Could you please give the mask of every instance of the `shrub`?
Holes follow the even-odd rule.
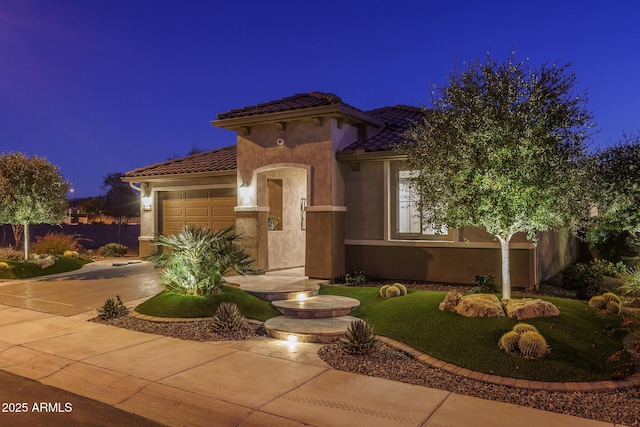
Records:
[[[622,304],[622,303],[620,299],[616,294],[609,292],[602,294],[602,297],[607,301],[613,301],[620,305]]]
[[[611,301],[607,301],[604,309],[609,313],[612,314],[620,314],[621,312],[621,308],[620,304],[614,301],[610,300]]]
[[[79,257],[79,253],[77,251],[67,250],[65,252],[64,250],[63,256],[73,258],[77,258]]]
[[[23,255],[23,253],[24,252],[15,250],[10,247],[6,247],[8,248],[0,248],[0,259],[4,260],[21,259],[22,259]]]
[[[101,256],[106,257],[122,257],[126,255],[128,250],[126,246],[116,243],[108,243],[99,249]]]
[[[345,274],[344,279],[346,286],[353,286],[358,287],[365,286],[367,283],[367,279],[365,275],[362,271],[357,271],[352,274]]]
[[[395,283],[391,286],[393,286],[397,287],[400,291],[400,296],[403,296],[407,294],[407,290],[406,286],[400,283]]]
[[[107,299],[103,305],[97,309],[98,316],[103,319],[110,319],[119,317],[127,315],[129,313],[129,309],[124,305],[118,294],[115,300],[111,299]]]
[[[605,276],[616,277],[616,278],[620,277],[627,271],[626,266],[622,261],[615,263],[605,259],[595,259],[590,262],[590,267],[597,272]]]
[[[232,271],[242,274],[253,272],[250,268],[253,261],[245,250],[235,242],[241,237],[232,226],[216,231],[206,227],[194,226],[186,226],[178,234],[167,236],[161,235],[151,243],[164,247],[163,251],[146,258],[152,261],[152,268],[162,268],[161,281],[170,290],[180,294],[191,295],[208,295],[222,292],[223,277]]]
[[[351,322],[346,331],[345,336],[340,338],[340,340],[348,351],[353,354],[366,354],[370,353],[376,349],[379,343],[373,332],[373,328],[366,321],[358,319]]]
[[[630,269],[622,275],[623,284],[618,288],[621,292],[635,296],[640,296],[640,268],[636,267]]]
[[[380,288],[379,293],[379,295],[384,298],[386,298],[386,293],[387,289],[392,285],[384,285]]]
[[[602,296],[594,296],[589,300],[588,305],[598,310],[602,310],[606,308],[607,300]]]
[[[468,292],[473,293],[495,293],[498,291],[495,282],[495,275],[475,275],[473,282],[478,285],[474,287]]]
[[[245,327],[244,321],[245,319],[237,305],[237,304],[230,302],[221,302],[213,316],[213,326],[216,331],[223,332],[228,332],[237,331]]]
[[[526,332],[538,332],[537,328],[535,326],[525,323],[517,323],[511,330],[519,334],[522,334]]]
[[[0,262],[0,271],[5,271],[9,269],[9,265],[5,262]]]
[[[518,343],[520,338],[520,334],[512,330],[504,334],[501,338],[499,344],[501,348],[508,352],[513,353],[518,353],[519,351]]]
[[[43,236],[38,236],[32,247],[33,252],[37,254],[62,254],[66,251],[76,251],[82,247],[77,241],[75,235],[69,235],[62,233],[55,233],[49,232]]]
[[[392,298],[396,297],[401,296],[401,290],[397,287],[393,285],[392,285],[388,287],[386,291],[386,298]]]
[[[592,268],[588,265],[580,263],[576,263],[566,268],[562,271],[562,284],[563,288],[577,291],[576,296],[578,299],[587,300],[593,296],[602,294],[604,290],[604,277],[601,271]]]
[[[539,358],[544,356],[548,353],[548,349],[546,341],[542,335],[537,332],[529,331],[520,335],[518,345],[520,353],[527,358]]]

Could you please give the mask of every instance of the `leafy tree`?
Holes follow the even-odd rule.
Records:
[[[67,207],[66,195],[69,185],[60,173],[58,167],[50,163],[45,159],[37,156],[29,157],[21,153],[0,154],[0,223],[12,224],[15,240],[17,246],[24,231],[24,257],[28,260],[29,252],[29,225],[41,223],[58,223],[64,220]]]
[[[577,82],[573,72],[568,72],[569,65],[544,65],[534,70],[525,62],[516,62],[513,52],[507,61],[498,64],[487,55],[485,62],[477,60],[463,69],[455,68],[448,77],[448,84],[432,91],[432,110],[425,109],[424,121],[416,124],[405,133],[406,143],[396,147],[405,155],[408,167],[417,171],[413,183],[420,195],[419,207],[427,223],[431,223],[437,228],[445,224],[452,227],[474,226],[483,227],[501,242],[503,298],[510,298],[509,243],[514,234],[522,232],[534,240],[536,232],[567,226],[583,207],[581,189],[586,173],[583,162],[586,155],[586,142],[592,118],[586,107],[586,98],[573,92]]]
[[[592,158],[594,185],[594,199],[598,209],[598,215],[593,218],[593,223],[586,233],[586,239],[601,256],[613,261],[618,261],[624,256],[632,255],[640,251],[640,133],[629,135],[623,134],[621,140],[611,147],[597,151]]]
[[[139,197],[135,190],[130,187],[128,183],[123,182],[121,178],[124,174],[117,172],[113,173],[108,173],[103,180],[102,190],[106,193],[104,197],[103,208],[104,212],[116,218],[118,226],[118,243],[120,243],[120,232],[122,225],[126,226],[131,218],[139,217],[140,213],[140,204]]]

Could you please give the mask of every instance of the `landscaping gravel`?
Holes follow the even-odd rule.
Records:
[[[352,355],[337,342],[323,346],[318,353],[320,358],[335,369],[454,392],[460,394],[509,403],[565,414],[629,426],[640,426],[640,387],[610,392],[574,393],[551,392],[501,386],[464,378],[439,369],[428,367],[401,351],[381,343],[374,353],[366,355]],[[246,339],[265,335],[264,327],[250,322],[242,332],[221,334],[214,332],[210,320],[187,322],[153,322],[129,316],[125,316],[116,319],[104,320],[96,318],[90,320],[137,331],[164,335],[182,339],[200,341],[211,341],[237,339]]]

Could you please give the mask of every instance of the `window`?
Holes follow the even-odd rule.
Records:
[[[447,240],[451,240],[448,228],[445,226],[438,230],[431,225],[424,222],[418,206],[420,199],[419,193],[413,185],[411,180],[417,176],[417,171],[405,170],[401,169],[399,165],[395,165],[392,176],[394,181],[392,184],[392,213],[391,217],[393,225],[393,238],[404,239]]]
[[[268,231],[281,231],[283,228],[283,179],[267,179],[267,202],[269,207],[268,226]]]

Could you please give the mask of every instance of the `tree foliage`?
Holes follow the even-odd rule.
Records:
[[[24,231],[25,258],[27,258],[29,248],[28,225],[42,223],[58,223],[64,220],[67,206],[66,194],[70,186],[60,173],[58,167],[50,163],[45,159],[37,156],[29,157],[21,153],[0,154],[0,223],[7,223],[13,225],[17,244],[20,239],[20,234]]]
[[[130,187],[128,183],[121,181],[123,174],[118,172],[108,173],[103,179],[102,189],[105,193],[103,205],[103,209],[107,214],[116,218],[119,223],[126,223],[131,218],[139,216],[140,212],[140,202],[138,193]]]
[[[630,135],[624,133],[620,141],[608,148],[599,150],[592,156],[593,197],[598,210],[598,215],[592,219],[592,223],[586,234],[587,240],[600,255],[612,261],[618,261],[624,256],[632,255],[640,251],[640,132]]]
[[[397,149],[406,156],[408,168],[418,171],[413,183],[420,194],[419,207],[426,221],[438,227],[445,224],[451,227],[475,226],[483,227],[500,240],[502,249],[503,298],[510,298],[508,247],[511,237],[521,231],[533,239],[536,232],[566,226],[583,209],[581,189],[586,173],[582,163],[586,153],[586,144],[593,119],[586,109],[586,97],[574,92],[578,81],[567,65],[544,65],[535,70],[526,62],[517,62],[515,52],[505,62],[499,63],[487,56],[484,62],[477,60],[463,69],[457,67],[450,73],[447,84],[432,91],[431,109],[426,109],[423,122],[417,123],[404,134],[406,142]]]

